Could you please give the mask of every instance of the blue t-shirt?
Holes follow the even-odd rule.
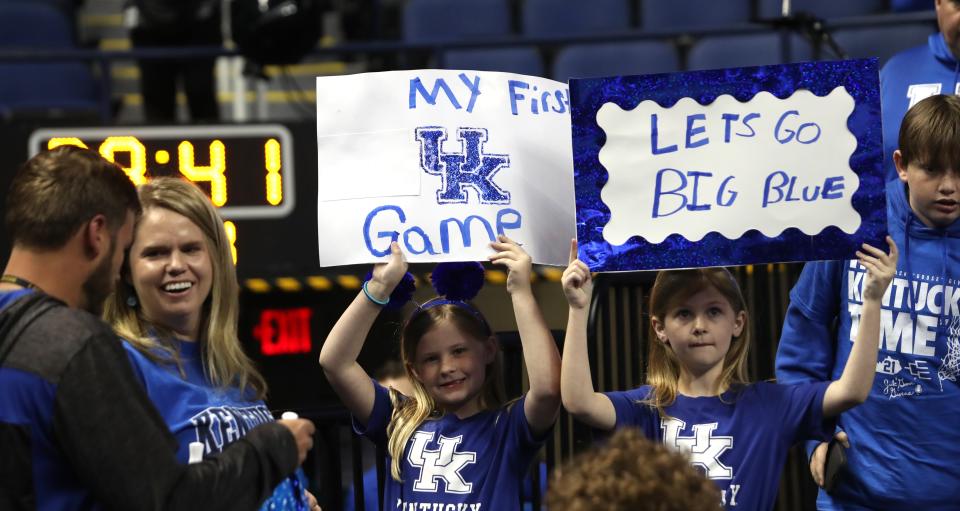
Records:
[[[815,438],[829,440],[834,426],[823,419],[822,408],[823,397],[829,382],[797,385],[782,385],[766,382],[757,382],[744,387],[739,392],[729,391],[718,397],[691,397],[678,395],[675,402],[665,409],[670,419],[660,417],[656,409],[641,402],[650,394],[651,386],[645,386],[627,391],[606,393],[616,409],[616,428],[638,427],[647,437],[689,454],[693,465],[699,469],[720,488],[722,502],[726,509],[760,510],[773,509],[779,485],[779,480],[789,448],[798,441]]]
[[[178,341],[181,361],[186,378],[181,376],[176,365],[159,363],[153,361],[125,340],[123,344],[131,361],[136,375],[179,443],[177,458],[186,464],[189,459],[189,443],[194,442],[204,443],[204,456],[219,453],[229,444],[243,437],[252,429],[261,424],[274,421],[272,414],[263,401],[257,400],[234,387],[222,389],[212,385],[204,372],[199,343],[195,342]],[[294,481],[287,477],[261,506],[261,510],[295,510],[304,497],[296,490]],[[305,487],[302,472],[298,469],[299,486]]]
[[[524,412],[524,398],[499,409],[484,411],[464,419],[451,414],[424,421],[413,434],[408,442],[401,465],[401,483],[387,474],[383,508],[398,511],[415,511],[423,509],[454,509],[468,511],[500,511],[519,510],[522,480],[531,462],[547,436],[534,438]],[[388,390],[374,382],[376,395],[373,409],[365,428],[354,420],[354,431],[385,447],[387,441],[386,429],[393,411]],[[388,454],[387,468],[393,461]]]

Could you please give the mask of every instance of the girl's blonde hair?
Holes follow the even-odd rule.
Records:
[[[718,388],[725,389],[748,384],[747,359],[751,339],[745,300],[733,275],[726,268],[703,268],[701,269],[661,271],[657,276],[650,294],[650,314],[661,322],[666,320],[668,311],[705,289],[715,288],[729,303],[735,314],[744,313],[745,321],[741,334],[733,338],[723,361],[723,367]],[[664,408],[673,404],[676,398],[680,371],[680,362],[669,346],[659,340],[651,323],[649,340],[647,382],[652,388],[651,392],[645,403],[656,408],[661,417],[669,417]]]
[[[387,429],[389,454],[392,458],[391,473],[394,480],[401,481],[400,467],[406,445],[415,430],[426,420],[439,415],[434,399],[426,390],[414,373],[417,347],[422,337],[434,327],[444,322],[449,322],[465,335],[479,342],[494,338],[491,328],[483,316],[471,305],[461,302],[451,302],[444,300],[435,300],[425,304],[414,312],[403,327],[401,338],[401,351],[402,359],[413,389],[413,395],[408,399],[399,399],[396,391],[391,391],[391,399],[395,408]],[[487,365],[482,389],[478,397],[480,409],[492,409],[500,407],[506,401],[502,383],[501,355],[498,351],[492,362]]]
[[[213,272],[210,293],[202,305],[198,339],[205,371],[212,384],[222,388],[237,386],[243,391],[252,388],[257,399],[263,399],[267,390],[266,383],[242,349],[237,333],[239,288],[229,242],[221,219],[207,196],[193,184],[178,178],[159,177],[139,187],[139,196],[145,216],[151,208],[162,208],[184,216],[203,232]],[[173,363],[184,374],[172,331],[164,325],[156,324],[146,319],[141,307],[129,305],[128,299],[135,296],[135,289],[128,282],[130,278],[130,257],[129,253],[122,270],[123,278],[104,306],[104,320],[111,324],[118,335],[125,339],[146,356],[159,363]]]

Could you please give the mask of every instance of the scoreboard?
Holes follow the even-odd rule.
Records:
[[[245,288],[250,281],[270,282],[273,289],[277,278],[293,278],[306,282],[307,277],[323,274],[317,263],[317,159],[314,122],[296,122],[283,124],[178,126],[32,127],[26,132],[0,130],[4,143],[0,186],[4,195],[13,174],[20,165],[34,154],[60,145],[71,144],[91,149],[120,165],[135,184],[142,184],[157,176],[180,176],[193,182],[208,195],[225,221],[225,226],[234,248],[238,276]],[[4,234],[0,247],[5,255],[9,250],[9,243]],[[336,268],[337,273],[354,273],[355,268]]]
[[[293,139],[289,130],[281,125],[259,125],[253,126],[231,125],[222,126],[146,127],[116,128],[61,128],[36,130],[29,140],[29,155],[62,145],[73,145],[96,150],[105,158],[118,164],[136,185],[146,183],[152,176],[179,175],[194,182],[207,192],[211,200],[225,219],[283,218],[291,213],[295,203],[295,163],[292,156]]]

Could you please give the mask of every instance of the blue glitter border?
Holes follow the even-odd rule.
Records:
[[[580,258],[595,271],[620,271],[853,258],[862,242],[885,248],[883,240],[887,233],[883,171],[881,110],[879,92],[878,59],[873,58],[830,62],[815,62],[665,74],[570,80],[570,86],[577,225]],[[714,231],[695,243],[675,233],[656,245],[635,235],[618,247],[603,240],[602,230],[610,218],[610,209],[601,201],[600,193],[608,178],[607,170],[599,163],[598,155],[605,142],[605,132],[596,124],[596,113],[604,103],[613,102],[625,110],[631,110],[644,100],[652,100],[667,109],[686,96],[706,105],[727,93],[743,103],[764,90],[781,99],[789,97],[797,90],[806,89],[818,96],[825,96],[841,84],[854,99],[855,107],[846,124],[857,140],[857,146],[850,158],[850,167],[860,178],[860,186],[851,199],[853,206],[863,219],[858,231],[848,235],[833,225],[814,235],[808,235],[796,228],[789,228],[776,237],[768,237],[756,230],[749,230],[739,239],[731,240]]]

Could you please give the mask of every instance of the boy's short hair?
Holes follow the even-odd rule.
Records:
[[[626,428],[616,432],[606,444],[577,456],[555,472],[546,497],[547,507],[552,511],[592,511],[600,509],[615,511],[716,511],[720,509],[721,497],[719,488],[694,468],[686,457],[644,437],[635,428]]]
[[[106,217],[109,230],[115,233],[126,220],[128,210],[139,214],[140,206],[135,186],[121,168],[96,152],[74,146],[64,145],[38,154],[24,163],[12,180],[6,200],[5,215],[5,227],[14,245],[44,250],[53,250],[63,247],[82,225],[98,214],[102,214]]]
[[[935,172],[942,172],[948,169],[960,172],[960,97],[953,95],[934,95],[920,101],[908,110],[901,123],[898,142],[903,167],[913,163]]]

